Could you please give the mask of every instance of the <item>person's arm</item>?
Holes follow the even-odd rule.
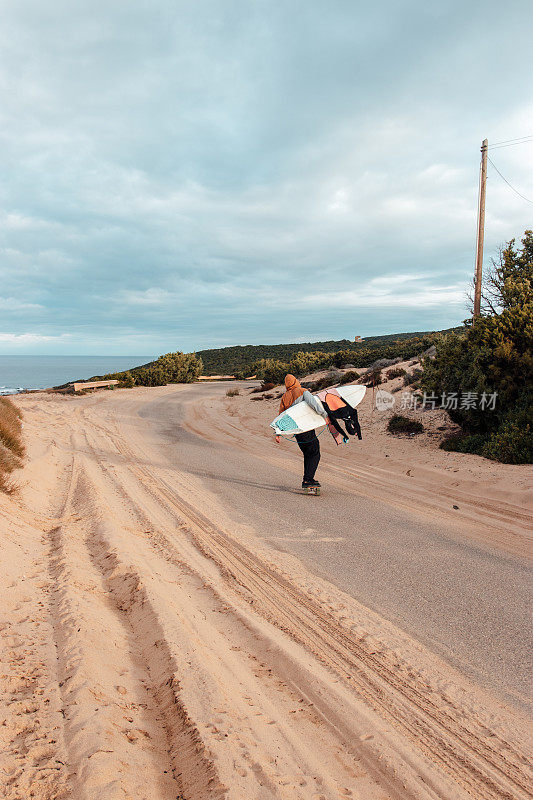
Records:
[[[312,395],[308,390],[305,390],[303,396],[303,400],[319,415],[325,418],[327,417],[327,413],[324,408],[320,400]]]
[[[359,440],[362,440],[362,434],[360,424],[358,418],[358,411],[354,408],[350,407],[351,411],[350,417],[351,417],[355,430]]]

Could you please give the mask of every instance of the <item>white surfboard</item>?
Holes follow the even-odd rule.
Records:
[[[319,428],[326,424],[325,419],[314,411],[304,400],[286,410],[276,417],[270,425],[274,430],[277,435],[292,435]]]
[[[306,402],[302,401],[286,410],[276,417],[270,424],[277,435],[284,435],[288,436],[320,428],[326,424],[325,420],[310,407]],[[366,387],[350,385],[323,390],[315,395],[320,399],[328,392],[338,395],[353,407],[359,404],[365,395]]]
[[[337,395],[344,400],[353,408],[354,408],[361,402],[365,395],[366,391],[366,386],[358,385],[345,385],[326,389],[318,392],[316,396],[322,401],[326,399],[326,395],[329,394]]]

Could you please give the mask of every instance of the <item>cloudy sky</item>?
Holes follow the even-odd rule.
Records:
[[[533,134],[531,46],[532,12],[530,1],[420,0],[174,0],[2,0],[0,36],[0,353],[147,354],[233,344],[316,340],[449,327],[466,317],[464,294],[473,270],[480,143],[502,141]],[[486,259],[495,254],[499,244],[533,226],[533,206],[516,196],[489,166],[487,197]],[[498,148],[490,153],[499,170],[525,195],[533,199],[533,144]]]

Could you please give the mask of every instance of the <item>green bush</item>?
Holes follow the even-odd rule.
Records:
[[[533,414],[530,408],[529,412],[512,412],[493,434],[461,434],[451,437],[439,445],[443,450],[481,455],[487,458],[510,464],[528,464],[533,463]]]
[[[484,434],[474,434],[470,435],[460,434],[456,434],[446,439],[440,444],[440,448],[446,451],[460,452],[465,453],[480,454],[487,440],[487,436]]]
[[[511,464],[525,464],[533,463],[533,403],[529,407],[516,409],[507,414],[497,429],[490,437],[483,447],[481,452],[485,457]]]
[[[120,379],[120,383],[118,384],[119,388],[131,388],[135,385],[135,381],[130,371],[124,372]]]
[[[395,414],[390,418],[386,429],[391,433],[400,433],[417,434],[423,432],[423,427],[422,423],[399,414]]]
[[[462,427],[463,435],[446,443],[446,447],[472,452],[509,463],[531,463],[531,437],[533,410],[533,233],[526,231],[522,252],[516,252],[513,240],[502,250],[501,261],[505,268],[492,279],[495,287],[491,313],[478,318],[469,324],[464,335],[451,334],[437,344],[435,359],[424,359],[424,372],[421,383],[423,391],[439,396],[443,393],[470,393],[479,400],[475,405],[460,405],[449,410],[450,418]]]
[[[156,361],[143,367],[134,368],[131,372],[137,385],[150,386],[165,385],[169,383],[189,383],[195,381],[202,372],[202,361],[193,353],[185,354],[179,351],[160,356]]]
[[[286,363],[273,359],[262,359],[254,364],[254,371],[257,377],[265,383],[272,383],[276,385],[283,383],[286,374],[290,371]]]

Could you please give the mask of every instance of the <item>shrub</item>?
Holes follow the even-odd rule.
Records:
[[[344,385],[355,381],[359,379],[359,373],[353,370],[345,373],[339,381],[340,385]]]
[[[240,395],[240,391],[238,388],[234,388],[232,389],[228,389],[226,393],[226,396],[229,397],[234,397]]]
[[[120,381],[118,385],[119,388],[132,388],[135,384],[135,380],[132,375],[130,371],[126,371],[121,377]]]
[[[511,464],[528,464],[533,463],[533,405],[529,408],[511,412],[502,422],[498,428],[490,437],[481,449],[481,454],[488,458]]]
[[[410,373],[406,373],[403,380],[404,386],[409,386],[414,384],[419,381],[423,374],[423,369],[416,368]]]
[[[272,383],[273,385],[277,385],[283,382],[286,374],[290,372],[288,364],[275,359],[262,359],[254,364],[256,376],[265,383]]]
[[[387,426],[387,430],[392,433],[400,433],[417,434],[423,432],[423,425],[419,421],[411,419],[402,415],[396,414],[390,418]]]
[[[487,458],[510,464],[528,464],[533,462],[533,407],[510,411],[494,433],[459,434],[451,437],[442,442],[440,446],[444,450],[481,455]]]
[[[405,369],[403,368],[393,368],[395,369],[390,369],[386,374],[386,378],[387,380],[391,380],[396,378],[401,377],[407,374]]]
[[[479,434],[467,435],[463,434],[456,434],[446,439],[440,444],[440,448],[446,451],[460,452],[465,453],[479,454],[486,442],[487,438],[484,434]]]

